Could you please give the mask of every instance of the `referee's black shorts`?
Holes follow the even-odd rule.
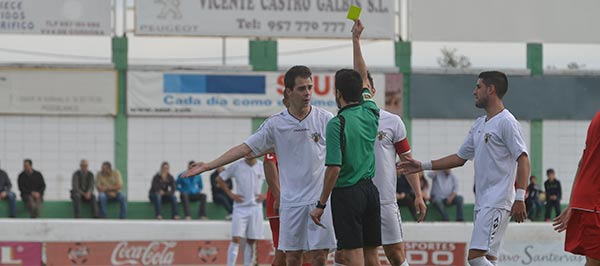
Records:
[[[335,233],[337,240],[337,249],[352,249],[366,247],[373,247],[381,245],[381,222],[379,193],[376,187],[370,179],[365,179],[350,187],[334,188],[331,197],[331,204],[334,228]]]

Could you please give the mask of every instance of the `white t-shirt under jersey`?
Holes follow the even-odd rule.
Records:
[[[485,116],[478,118],[470,130],[468,135],[459,150],[457,154],[460,158],[474,161],[474,168],[476,191],[475,210],[487,207],[500,208],[510,211],[514,202],[515,194],[515,187],[517,160],[522,153],[528,153],[522,134],[520,125],[513,115],[506,108],[504,110],[487,121]]]
[[[381,205],[382,204],[396,203],[396,187],[397,183],[396,164],[396,151],[395,144],[406,139],[407,135],[405,125],[399,116],[380,109],[379,123],[377,137],[375,143],[375,151],[376,165],[375,176],[373,180],[379,191]],[[402,153],[410,153],[409,149]]]
[[[261,205],[263,202],[257,202],[256,198],[262,192],[262,188],[265,180],[263,165],[262,161],[257,160],[257,162],[253,165],[248,164],[245,159],[240,159],[227,168],[218,175],[224,180],[227,180],[233,178],[235,182],[234,188],[237,194],[243,197],[243,203],[234,202],[234,208],[243,207],[252,207]]]
[[[294,117],[286,110],[268,118],[255,133],[245,141],[256,155],[275,147],[278,161],[280,180],[280,201],[281,207],[287,207],[302,206],[316,203],[322,191],[325,166],[326,125],[333,115],[328,111],[312,106],[310,112],[307,117],[300,121]]]

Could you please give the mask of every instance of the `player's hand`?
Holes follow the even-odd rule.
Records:
[[[208,170],[206,163],[202,162],[197,162],[193,164],[192,163],[192,168],[191,168],[184,173],[183,173],[182,177],[185,178],[197,175],[204,172]]]
[[[351,31],[352,31],[352,37],[357,40],[361,38],[360,37],[364,29],[364,25],[362,23],[360,19],[357,19],[354,24]]]
[[[260,194],[256,195],[256,202],[259,203],[260,203],[266,200],[267,197],[266,194]]]
[[[397,166],[397,170],[402,174],[410,174],[417,173],[423,171],[422,167],[422,163],[419,161],[409,157],[404,157],[404,160],[400,162]]]
[[[415,203],[416,212],[419,216],[417,220],[417,222],[420,222],[425,220],[426,213],[427,211],[427,207],[422,197],[417,197],[415,200],[414,205]]]
[[[324,209],[318,208],[314,208],[310,213],[311,218],[315,224],[320,225],[318,226],[323,226],[320,221],[322,216],[324,212]]]
[[[571,207],[567,206],[561,213],[560,215],[553,219],[553,224],[554,230],[560,233],[566,230],[570,217],[571,211]]]
[[[516,222],[519,223],[524,222],[527,217],[527,214],[525,205],[524,201],[515,201],[512,207],[511,214]]]
[[[234,201],[239,203],[243,203],[244,199],[243,201],[243,196],[237,195],[239,194],[234,194],[232,193],[231,197]]]

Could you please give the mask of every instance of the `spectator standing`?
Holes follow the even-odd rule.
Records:
[[[29,159],[25,159],[23,164],[24,168],[23,172],[20,173],[18,177],[18,185],[21,193],[21,197],[27,209],[30,213],[31,218],[35,218],[39,217],[42,208],[43,202],[43,197],[46,186],[43,176],[40,172],[33,169],[32,166],[32,161]]]
[[[6,172],[1,169],[0,170],[0,200],[7,200],[9,204],[9,217],[14,218],[16,217],[16,197],[15,193],[11,191],[12,187],[12,184]]]
[[[555,211],[555,217],[561,213],[561,209],[560,202],[562,195],[562,190],[560,181],[556,177],[554,169],[549,168],[546,173],[548,178],[544,185],[546,193],[545,219],[545,220],[550,222],[552,207]]]
[[[207,199],[206,194],[202,193],[203,186],[202,177],[200,174],[186,178],[181,177],[185,171],[178,175],[176,182],[176,187],[180,194],[180,199],[183,205],[185,218],[189,220],[191,219],[189,208],[189,201],[199,201],[199,217],[202,221],[207,219],[206,210],[206,201]],[[190,169],[194,163],[194,161],[190,161],[188,164],[188,169]]]
[[[217,178],[221,172],[222,172],[226,169],[223,167],[218,167],[211,175],[210,179],[211,181],[211,190],[212,194],[213,202],[222,206],[225,208],[228,214],[225,218],[227,220],[232,220],[233,204],[233,200],[228,196],[223,188],[217,182]],[[232,190],[233,188],[233,183],[231,179],[227,179],[229,180],[225,180],[226,186],[227,184],[227,189]]]
[[[82,200],[85,201],[90,202],[92,206],[92,217],[98,217],[98,207],[95,195],[94,194],[94,189],[95,183],[93,174],[88,170],[89,165],[87,160],[84,159],[80,161],[80,169],[75,172],[72,176],[72,181],[71,198],[73,203],[74,213],[74,218],[80,218],[80,205]]]
[[[149,193],[149,198],[154,207],[155,212],[155,216],[158,220],[162,219],[161,210],[161,204],[164,202],[170,202],[172,207],[172,219],[177,220],[179,219],[177,198],[175,194],[176,187],[174,178],[169,172],[170,168],[168,162],[162,162],[160,171],[153,178],[151,187]]]
[[[97,173],[96,178],[96,186],[99,193],[98,197],[99,201],[100,209],[100,217],[105,219],[106,215],[106,206],[108,201],[118,201],[120,205],[120,213],[119,215],[120,219],[125,219],[127,212],[127,200],[125,194],[121,192],[123,185],[121,174],[118,169],[112,169],[110,162],[104,162],[102,165],[101,171]]]
[[[440,170],[431,172],[427,175],[432,179],[431,197],[431,201],[442,216],[443,221],[449,221],[449,217],[444,206],[456,205],[456,221],[464,221],[463,197],[458,194],[458,181],[456,176],[452,174],[450,169]]]
[[[527,188],[527,196],[525,201],[526,205],[526,209],[528,212],[528,218],[533,221],[539,218],[539,215],[541,211],[541,203],[539,199],[539,196],[541,192],[541,188],[537,183],[537,178],[534,176],[530,176],[530,183]]]

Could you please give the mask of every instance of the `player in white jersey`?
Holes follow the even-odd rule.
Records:
[[[457,153],[437,160],[422,162],[411,159],[401,163],[399,168],[401,172],[408,173],[419,172],[425,170],[439,170],[462,166],[468,160],[474,160],[476,191],[474,214],[474,226],[468,254],[469,264],[473,266],[488,266],[497,265],[499,251],[511,214],[517,223],[523,222],[526,217],[524,199],[530,168],[527,149],[523,139],[519,123],[515,118],[503,105],[502,98],[508,90],[508,80],[504,73],[496,71],[481,72],[473,93],[475,97],[476,107],[485,109],[487,115],[478,118],[470,130],[463,144]],[[516,194],[515,191],[515,171],[516,175]]]
[[[375,174],[373,181],[379,191],[381,210],[381,232],[383,249],[391,265],[409,266],[405,254],[403,240],[402,222],[396,198],[397,177],[396,164],[396,155],[399,155],[401,160],[407,157],[412,158],[410,146],[408,142],[405,125],[400,117],[384,110],[380,110],[379,115],[379,121],[377,137],[375,141],[375,157],[376,161]],[[375,96],[376,90],[373,81],[372,76],[366,70],[366,65],[360,47],[360,41],[353,39],[353,44],[354,69],[360,73],[367,72],[367,77],[371,88],[371,94]],[[426,212],[426,207],[421,194],[420,183],[418,174],[410,174],[407,178],[415,194],[415,206],[419,216],[418,223],[424,219]],[[364,251],[377,252],[376,248]],[[360,20],[356,22],[360,25]],[[377,253],[372,255],[377,257]]]
[[[244,249],[244,265],[251,265],[253,252],[256,240],[263,238],[263,214],[262,203],[266,198],[266,194],[261,192],[265,180],[265,176],[263,170],[263,163],[255,158],[247,157],[236,162],[224,171],[220,173],[217,182],[227,195],[234,200],[234,204],[231,235],[232,239],[228,251],[228,266],[232,266],[236,264],[240,242],[242,238],[246,239],[246,245]],[[224,180],[234,179],[236,193],[233,193],[228,187]]]
[[[326,127],[327,123],[333,116],[330,112],[310,105],[313,85],[311,70],[304,66],[295,66],[286,72],[284,79],[285,89],[289,97],[290,107],[266,120],[257,131],[242,144],[232,148],[215,160],[207,163],[196,163],[193,168],[186,172],[184,176],[191,176],[231,162],[240,158],[251,152],[257,155],[274,148],[278,157],[280,180],[280,221],[283,226],[280,229],[279,249],[286,252],[286,265],[300,265],[303,250],[310,251],[312,259],[312,266],[325,265],[328,251],[336,247],[331,212],[327,210],[322,221],[324,227],[320,227],[313,223],[308,215],[317,202],[323,187]]]

